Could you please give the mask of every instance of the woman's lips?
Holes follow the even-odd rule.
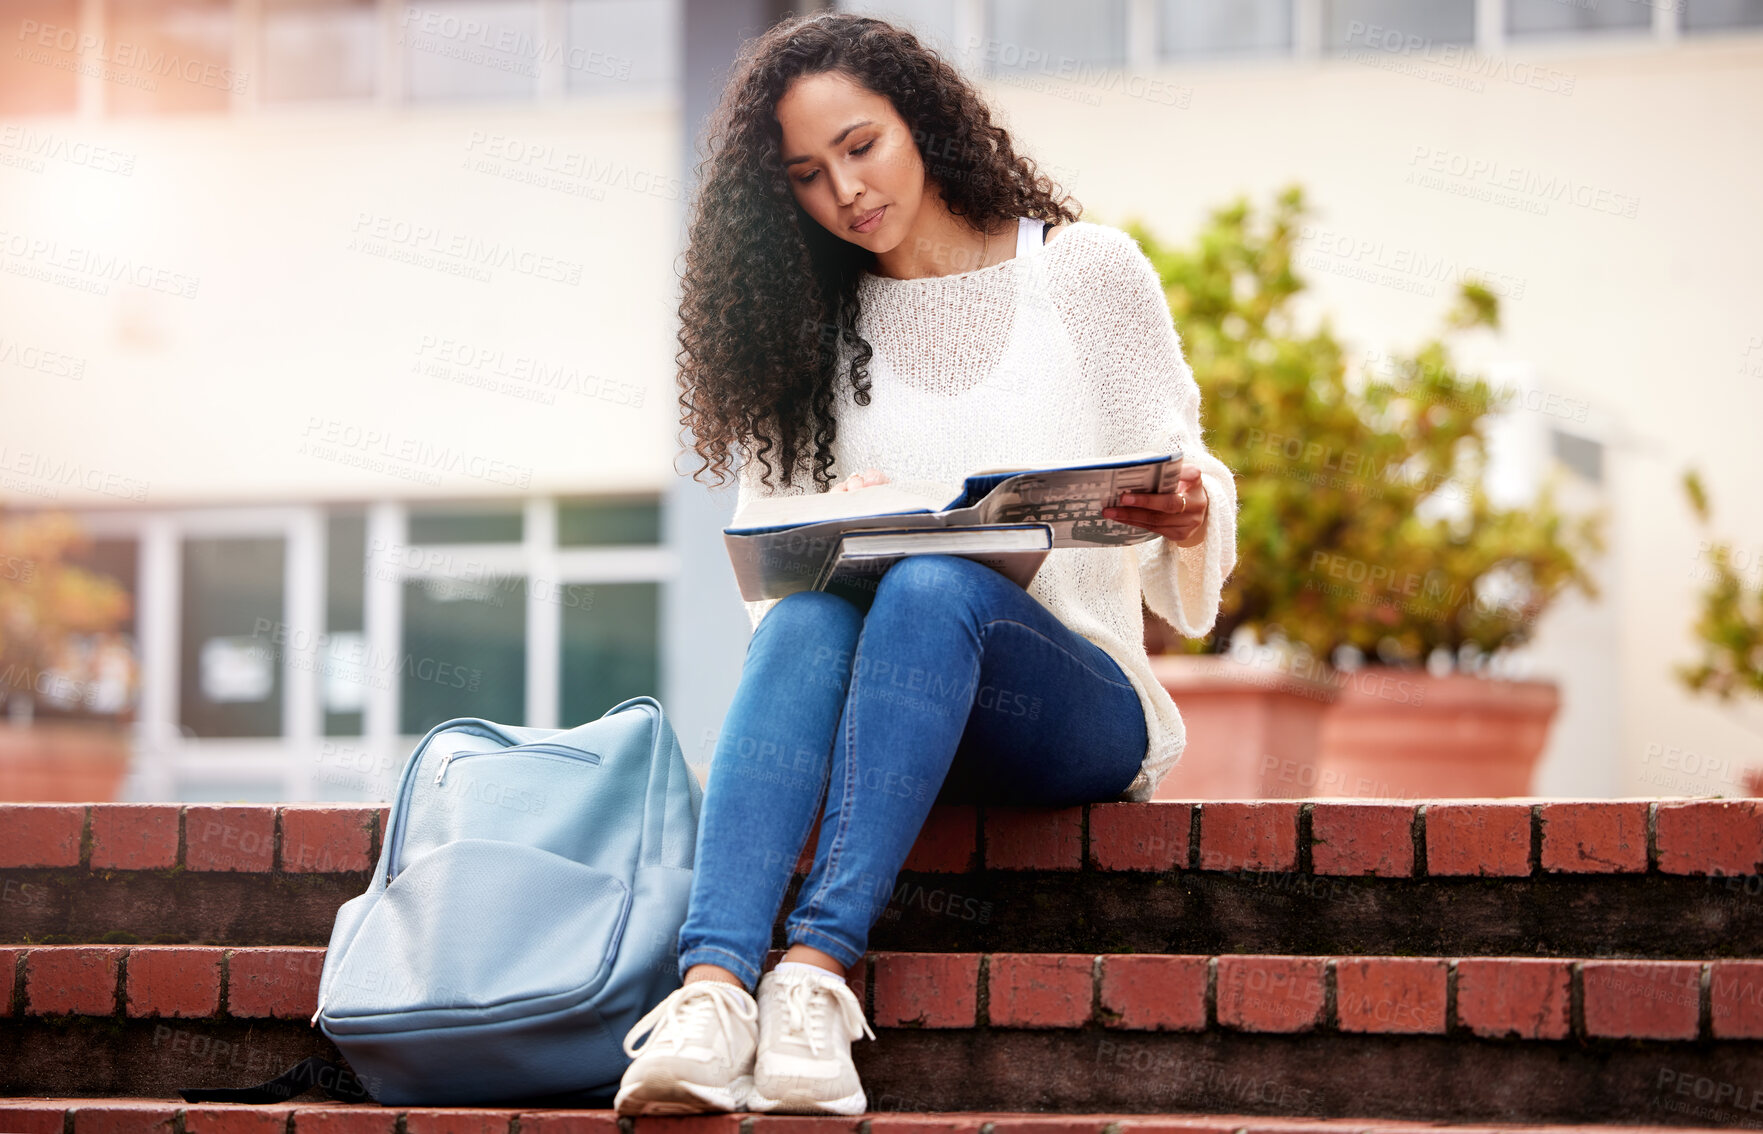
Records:
[[[879,224],[887,206],[882,206],[866,219],[852,226],[855,231],[866,233],[873,231]]]

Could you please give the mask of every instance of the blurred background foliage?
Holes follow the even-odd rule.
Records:
[[[87,549],[91,543],[72,516],[62,512],[24,514],[0,512],[0,696],[11,718],[29,720],[33,703],[48,673],[77,672],[74,656],[88,652],[93,640],[113,635],[130,614],[130,596],[115,580],[70,562],[70,558]]]
[[[1739,570],[1729,541],[1709,538],[1702,541],[1703,554],[1710,576],[1700,595],[1700,611],[1692,628],[1703,655],[1697,663],[1675,667],[1679,680],[1691,691],[1711,695],[1724,702],[1739,697],[1763,697],[1763,572],[1754,553],[1746,571]],[[1706,533],[1712,526],[1711,504],[1699,473],[1693,470],[1684,473],[1683,485],[1693,511]]]
[[[1193,247],[1165,246],[1136,222],[1126,225],[1160,273],[1186,356],[1200,382],[1207,446],[1238,475],[1238,560],[1212,636],[1184,644],[1192,652],[1224,653],[1239,629],[1335,664],[1354,656],[1395,666],[1441,662],[1470,671],[1528,639],[1542,613],[1568,588],[1597,597],[1585,563],[1603,548],[1602,515],[1568,516],[1558,509],[1552,482],[1528,508],[1498,507],[1482,489],[1490,425],[1509,395],[1457,366],[1443,337],[1499,328],[1499,297],[1477,282],[1462,282],[1441,334],[1350,380],[1345,349],[1324,314],[1313,331],[1298,328],[1294,303],[1307,286],[1294,261],[1308,209],[1302,187],[1284,188],[1263,216],[1244,197],[1213,211]]]

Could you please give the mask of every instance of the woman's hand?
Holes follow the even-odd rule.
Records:
[[[876,469],[871,468],[860,473],[854,474],[833,487],[830,491],[846,491],[852,488],[869,486],[886,482],[886,476]]]
[[[1200,480],[1200,469],[1183,461],[1179,467],[1176,490],[1168,493],[1126,493],[1121,496],[1122,507],[1104,508],[1103,516],[1155,532],[1181,547],[1193,547],[1203,542],[1208,508],[1207,494]]]

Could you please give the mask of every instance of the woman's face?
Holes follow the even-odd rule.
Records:
[[[889,251],[902,242],[917,217],[925,192],[924,165],[909,128],[889,100],[842,74],[829,72],[798,77],[779,100],[774,111],[782,130],[781,154],[794,197],[807,213],[831,234],[877,253]],[[870,217],[865,229],[853,227]]]

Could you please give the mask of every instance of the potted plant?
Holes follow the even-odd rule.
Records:
[[[81,711],[92,693],[118,681],[133,687],[133,656],[116,629],[129,616],[130,596],[112,580],[68,561],[89,545],[72,518],[58,512],[0,516],[0,695],[5,715],[0,721],[0,799],[28,801],[107,801],[113,799],[129,764],[130,744],[124,721]]]
[[[1675,666],[1675,677],[1691,692],[1712,698],[1731,711],[1741,727],[1763,734],[1758,711],[1763,708],[1763,553],[1736,553],[1728,541],[1707,536],[1700,543],[1698,558],[1704,585],[1699,597],[1700,609],[1692,629],[1702,654],[1696,662]],[[1695,516],[1706,533],[1711,525],[1711,506],[1699,473],[1687,471],[1682,482]],[[1763,767],[1741,769],[1735,795],[1763,796]]]
[[[1564,517],[1547,487],[1527,509],[1498,508],[1481,488],[1489,424],[1503,401],[1484,379],[1460,370],[1440,337],[1349,376],[1346,353],[1325,316],[1314,330],[1299,330],[1294,302],[1307,287],[1294,260],[1307,209],[1300,187],[1283,190],[1265,223],[1241,199],[1213,213],[1193,250],[1165,249],[1137,225],[1130,228],[1161,274],[1189,364],[1200,377],[1208,445],[1238,476],[1238,558],[1213,635],[1181,647],[1210,660],[1152,659],[1190,726],[1190,748],[1159,794],[1184,795],[1215,780],[1213,766],[1229,761],[1240,784],[1244,757],[1213,706],[1219,681],[1264,689],[1268,719],[1308,700],[1313,728],[1287,730],[1277,747],[1248,755],[1257,779],[1238,795],[1496,795],[1525,793],[1558,699],[1552,683],[1490,680],[1565,588],[1596,595],[1583,561],[1601,547],[1601,517]],[[1479,283],[1465,282],[1445,323],[1450,334],[1498,328],[1498,296]]]

